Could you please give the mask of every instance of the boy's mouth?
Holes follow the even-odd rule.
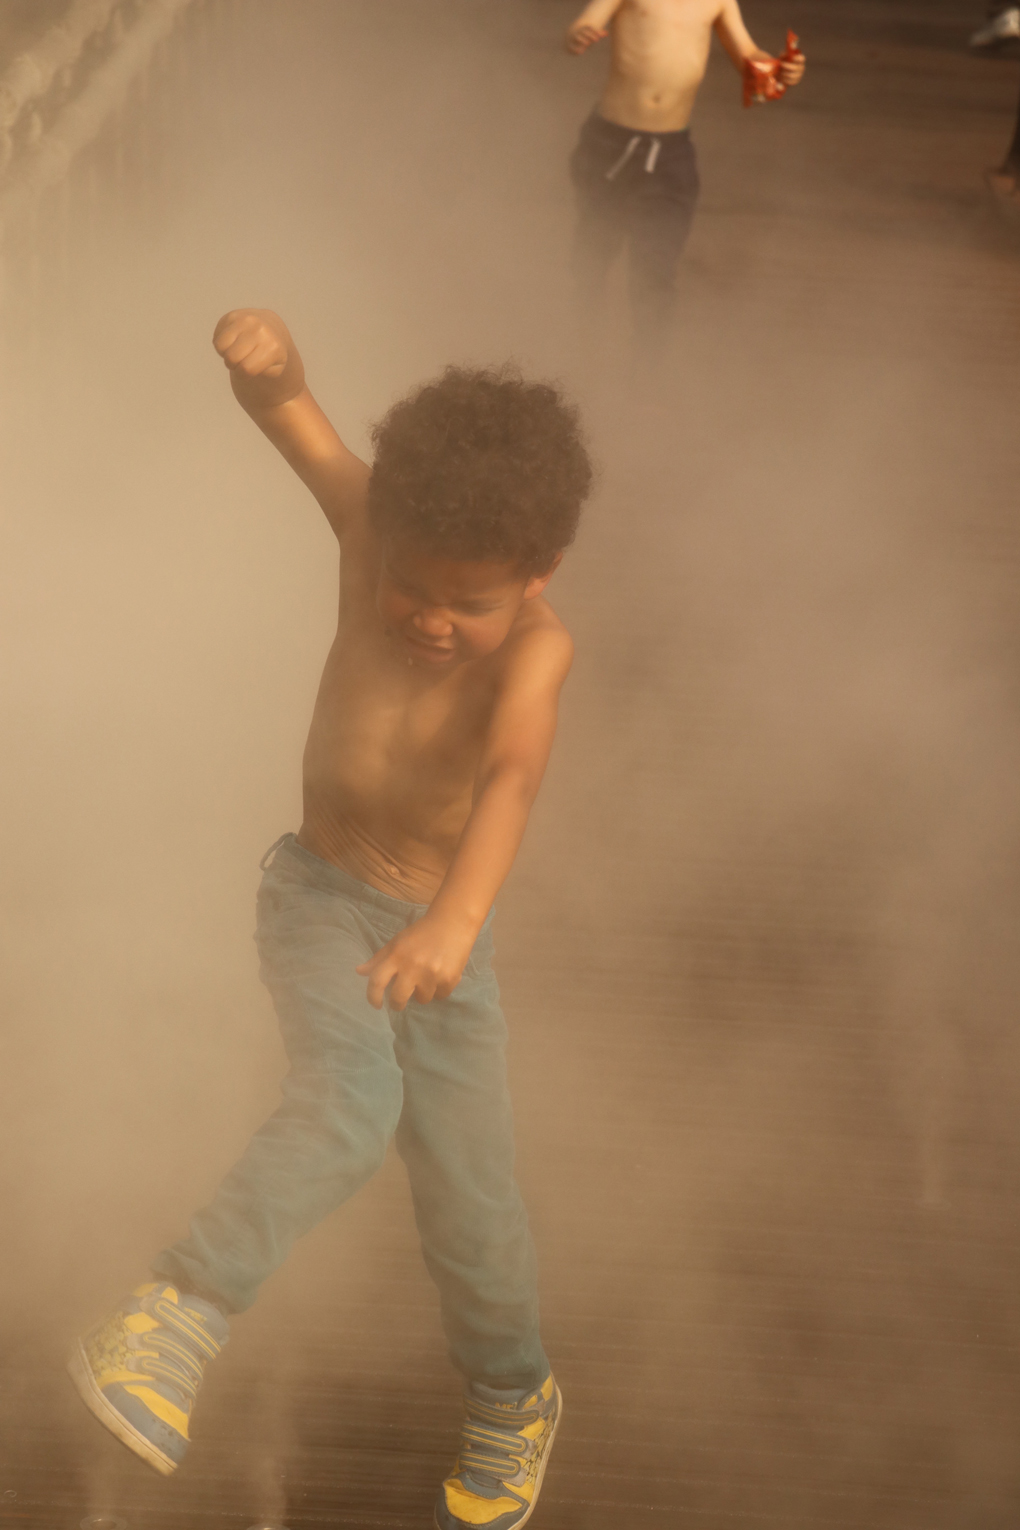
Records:
[[[453,645],[439,644],[405,633],[403,639],[415,658],[419,658],[425,663],[441,664],[449,661],[455,651]]]

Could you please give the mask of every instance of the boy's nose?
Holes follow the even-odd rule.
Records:
[[[415,626],[425,635],[431,638],[440,638],[450,636],[453,630],[453,626],[446,612],[439,608],[420,610],[413,618]]]

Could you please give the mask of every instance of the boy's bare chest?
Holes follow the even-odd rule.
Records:
[[[712,26],[719,14],[721,0],[625,0],[614,21],[614,51],[639,59],[655,59],[661,64],[708,48]]]
[[[336,641],[324,669],[306,753],[306,769],[323,783],[328,781],[345,795],[366,798],[456,796],[473,781],[492,701],[485,686],[462,668],[449,675],[433,678],[398,662],[374,636],[347,634]]]

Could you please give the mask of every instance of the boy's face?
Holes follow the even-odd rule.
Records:
[[[407,662],[436,670],[486,656],[504,642],[523,603],[542,593],[554,570],[539,576],[526,576],[512,565],[497,561],[450,559],[425,552],[416,546],[388,538],[384,548],[376,601],[382,621]]]

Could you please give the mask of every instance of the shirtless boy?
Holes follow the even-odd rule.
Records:
[[[612,38],[610,75],[597,109],[584,125],[570,167],[578,197],[579,216],[575,242],[575,270],[585,305],[597,305],[609,266],[629,240],[629,290],[635,334],[641,342],[661,342],[674,306],[677,267],[691,227],[699,186],[696,159],[688,128],[696,97],[706,71],[713,29],[739,72],[748,59],[769,60],[749,35],[736,0],[591,0],[567,31],[567,50],[578,55],[608,35]],[[788,86],[798,83],[804,72],[803,57],[781,64],[780,78]]]
[[[438,1287],[451,1357],[465,1378],[465,1420],[458,1460],[438,1493],[438,1530],[512,1530],[535,1508],[562,1404],[539,1337],[534,1250],[513,1172],[513,1137],[504,1058],[506,1031],[492,969],[492,902],[513,862],[554,740],[559,692],[571,664],[572,640],[542,595],[574,532],[592,475],[574,413],[553,389],[503,372],[452,370],[397,404],[375,429],[372,469],[346,449],[306,387],[301,359],[283,322],[268,310],[237,310],[221,319],[214,336],[238,400],[319,501],[341,547],[339,623],[320,686],[304,758],[304,817],[299,833],[284,835],[263,859],[256,940],[291,1065],[280,1103],[182,1239],[152,1261],[153,1275],[75,1347],[70,1374],[90,1411],[149,1465],[168,1475],[182,1462],[203,1369],[228,1340],[228,1316],[246,1309],[295,1241],[354,1193],[379,1168],[392,1135],[407,1167],[426,1264]]]

